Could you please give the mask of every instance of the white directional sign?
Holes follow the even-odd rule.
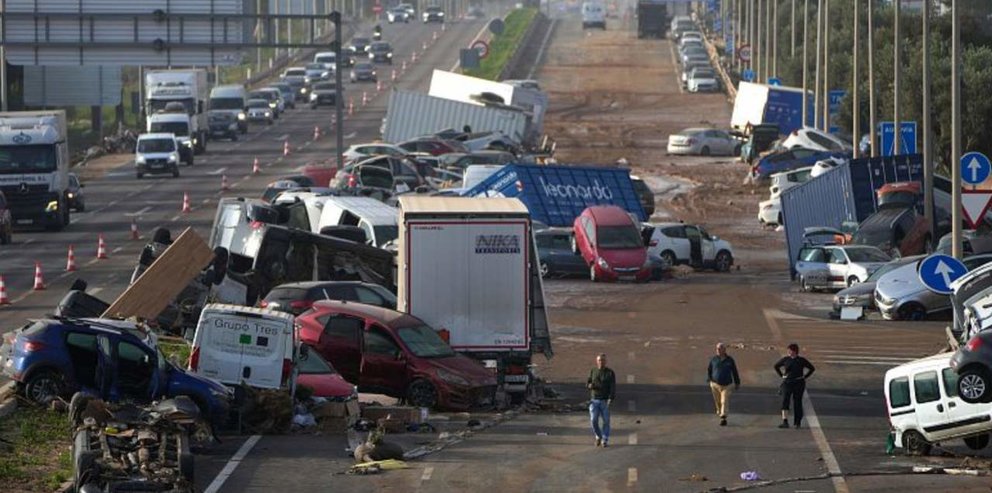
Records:
[[[963,155],[961,159],[962,178],[965,183],[971,185],[977,185],[985,181],[992,172],[992,164],[987,156],[979,152],[970,152]]]
[[[963,211],[966,219],[971,226],[971,229],[976,229],[983,220],[992,202],[992,192],[986,191],[982,191],[962,190],[961,198]]]

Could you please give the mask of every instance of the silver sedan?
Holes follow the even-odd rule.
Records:
[[[740,142],[724,130],[705,128],[690,128],[669,136],[667,150],[668,154],[693,155],[738,155]]]

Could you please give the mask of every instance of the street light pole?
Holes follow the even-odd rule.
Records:
[[[771,54],[772,61],[771,70],[771,75],[776,77],[778,76],[777,67],[778,51],[777,47],[778,37],[778,0],[771,0],[773,2],[773,19],[772,28],[773,38]]]
[[[794,58],[795,57],[796,43],[796,37],[795,32],[796,28],[795,9],[796,5],[795,4],[796,0],[791,0],[791,28],[790,32],[791,38],[791,47],[790,56]]]
[[[756,80],[760,82],[762,80],[761,71],[763,66],[761,58],[763,53],[762,44],[764,37],[762,30],[763,25],[762,18],[762,7],[764,0],[757,0],[757,6],[755,19],[756,21],[756,42],[752,49],[752,57],[755,61],[754,71]]]
[[[823,94],[822,98],[823,106],[823,117],[822,130],[829,133],[831,115],[830,110],[829,64],[830,65],[829,47],[830,27],[829,21],[830,17],[830,0],[824,0],[823,29],[824,40],[823,45],[824,54],[823,63]]]
[[[875,102],[874,71],[874,48],[873,37],[874,25],[873,20],[874,4],[875,0],[868,0],[867,15],[868,72],[869,94],[869,123],[870,157],[876,157],[880,154],[878,153],[877,130],[877,123],[875,111],[876,106]]]
[[[803,15],[803,26],[802,65],[802,127],[809,125],[808,105],[809,107],[808,96],[808,55],[807,51],[808,41],[808,12],[809,0],[804,0],[802,15]]]
[[[960,78],[961,74],[960,65],[960,13],[958,8],[959,0],[952,0],[951,7],[952,22],[951,87],[951,153],[949,166],[952,170],[952,253],[955,258],[962,258],[962,239],[961,222],[962,216],[961,190],[962,186],[960,161],[962,152],[961,145],[961,95]]]
[[[901,61],[900,57],[901,47],[900,30],[901,0],[893,0],[894,8],[894,18],[893,22],[894,36],[894,55],[893,64],[894,70],[893,87],[894,91],[893,100],[893,148],[892,152],[894,156],[902,154],[901,137],[900,102],[900,83]]]
[[[821,48],[822,36],[822,24],[823,0],[817,0],[816,24],[817,24],[816,48],[815,69],[814,98],[814,121],[812,127],[819,128],[821,117],[820,99],[821,63],[821,58],[822,52]]]
[[[853,157],[859,158],[860,111],[859,84],[859,34],[860,26],[859,13],[861,0],[854,0],[854,9],[852,63],[852,129],[853,151]]]
[[[922,13],[923,31],[922,49],[923,53],[922,68],[922,84],[923,113],[922,118],[923,136],[924,206],[924,213],[931,240],[933,242],[934,221],[933,186],[933,163],[931,145],[931,118],[930,99],[931,95],[930,80],[930,56],[929,49],[931,4],[924,2],[924,9]]]
[[[343,67],[342,63],[343,54],[341,20],[341,13],[338,11],[332,11],[329,16],[334,32],[335,72],[336,95],[335,96],[335,130],[336,148],[335,152],[338,171],[344,168],[343,145],[344,126],[343,109],[343,88],[342,75]]]

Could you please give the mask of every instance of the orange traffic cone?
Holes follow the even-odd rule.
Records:
[[[412,63],[416,63],[417,59],[417,55],[416,51],[414,51],[411,56],[411,61]]]
[[[229,190],[229,187],[226,175],[222,175],[221,191],[225,191]]]
[[[191,211],[190,199],[188,193],[184,193],[182,207],[181,213],[190,213]]]
[[[362,96],[361,103],[363,106],[367,105],[368,101],[368,96],[367,91],[363,91]]]
[[[395,82],[397,77],[397,74],[395,69],[391,69],[391,81]]]
[[[382,82],[377,80],[376,85],[376,91],[377,93],[382,91]]]
[[[138,226],[136,222],[137,221],[133,219],[130,228],[131,236],[131,240],[139,240],[140,236]]]
[[[348,116],[352,116],[354,109],[354,100],[353,98],[349,98],[348,111]]]
[[[315,126],[314,129],[313,140],[318,140],[321,136],[320,126]]]
[[[35,266],[34,283],[33,290],[37,291],[46,289],[45,288],[41,266],[40,262],[36,261]]]
[[[73,245],[69,245],[67,257],[66,272],[71,272],[76,271],[74,249]]]
[[[103,235],[99,233],[98,238],[98,247],[96,259],[107,259],[108,257],[105,240]]]
[[[0,274],[0,305],[5,305],[11,303],[8,296],[6,288],[4,276]]]
[[[257,157],[255,159],[254,157],[252,172],[254,174],[259,174],[261,171],[259,160]]]
[[[287,139],[287,141],[284,141],[283,152],[283,156],[288,156],[290,153],[290,146]]]

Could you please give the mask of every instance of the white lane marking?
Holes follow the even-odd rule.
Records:
[[[209,198],[205,198],[202,202],[203,205],[209,204],[209,203],[211,199]]]
[[[34,237],[24,241],[23,244],[26,245],[27,245],[35,241]]]
[[[628,486],[631,486],[637,482],[638,478],[638,473],[637,468],[628,468],[627,481]]]
[[[100,259],[96,258],[93,258],[85,264],[83,265],[86,266],[91,266],[97,263]]]
[[[629,352],[628,353],[628,359],[630,360],[634,360],[635,358],[635,352],[631,351]]]
[[[781,342],[783,339],[782,333],[777,321],[777,320],[774,316],[772,311],[766,308],[762,310],[767,323],[772,333],[773,337],[776,342]]]
[[[110,202],[107,204],[107,207],[111,207],[117,205],[115,204],[119,203],[119,200],[115,200]]]
[[[232,474],[238,466],[260,439],[262,435],[254,435],[249,437],[210,484],[204,491],[204,493],[217,493]]]
[[[432,467],[426,467],[423,472],[423,473],[421,477],[421,481],[428,481],[431,479],[434,468]]]
[[[222,167],[215,170],[211,171],[206,174],[210,175],[218,175],[222,173],[227,170],[227,167]]]
[[[357,132],[352,132],[343,136],[344,139],[351,139],[356,137],[357,136]]]
[[[124,246],[120,246],[115,248],[110,252],[115,254],[118,253],[123,250]]]
[[[627,375],[626,380],[627,384],[634,384],[635,382],[635,376],[633,375]]]
[[[632,413],[636,412],[636,401],[632,400],[628,400],[627,403],[627,410]]]
[[[289,135],[290,134],[285,134],[281,136],[275,138],[275,140],[280,141],[284,141],[288,139]]]
[[[804,393],[804,407],[806,418],[815,441],[823,458],[831,477],[832,482],[837,493],[849,493],[849,489],[843,476],[837,460],[832,451],[823,431],[811,400],[809,392]]]
[[[95,296],[104,290],[104,288],[102,287],[97,287],[89,290],[89,294]]]
[[[139,216],[140,216],[146,213],[152,209],[151,205],[143,208],[138,211],[130,213],[125,213],[124,216],[132,217]]]
[[[169,220],[172,222],[176,222],[182,216],[180,215],[176,215]]]
[[[246,181],[250,179],[252,177],[249,175],[247,175],[242,178],[242,181]]]
[[[628,440],[628,444],[631,445],[637,445],[638,443],[638,437],[636,433],[633,433],[629,435]]]

